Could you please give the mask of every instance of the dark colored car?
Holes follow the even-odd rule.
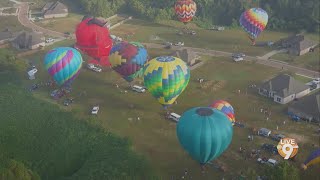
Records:
[[[30,88],[29,90],[32,91],[34,91],[39,88],[39,84],[33,84]]]
[[[276,134],[272,136],[271,135],[271,139],[275,141],[279,141],[283,138],[285,138],[285,136],[281,134]]]
[[[235,122],[234,125],[238,127],[243,128],[245,127],[245,125],[239,122]]]
[[[263,144],[261,148],[267,151],[272,153],[273,154],[277,154],[278,152],[278,150],[276,146],[272,144]]]
[[[74,99],[72,98],[68,98],[64,101],[64,105],[67,106],[68,106],[74,102]]]

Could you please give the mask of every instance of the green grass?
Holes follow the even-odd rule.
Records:
[[[83,16],[77,14],[73,14],[71,13],[67,16],[69,17],[50,19],[46,20],[42,20],[36,23],[38,25],[45,28],[49,28],[48,29],[60,32],[68,32],[72,33],[75,31],[76,27],[77,24],[80,23]]]
[[[125,38],[126,34],[130,34],[134,33],[134,36],[130,37],[129,36],[129,40],[138,40],[144,42],[152,42],[157,43],[157,41],[153,41],[149,38],[153,35],[157,35],[164,41],[172,41],[170,42],[184,41],[186,46],[196,47],[203,48],[219,50],[231,52],[238,51],[243,52],[249,55],[257,56],[263,55],[268,52],[272,50],[271,48],[256,47],[252,46],[250,41],[244,31],[237,29],[227,29],[221,32],[206,30],[195,27],[193,24],[186,25],[197,32],[197,36],[186,35],[180,36],[176,34],[176,31],[182,29],[183,25],[175,22],[176,21],[168,21],[165,23],[157,24],[135,19],[134,19],[112,30],[112,32]],[[275,41],[288,35],[285,33],[274,32],[268,31],[264,31],[261,35],[257,41]]]
[[[240,145],[248,149],[258,148],[263,143],[276,143],[268,139],[256,137],[254,142],[249,143],[246,138],[250,132],[250,128],[240,129],[234,127],[234,135],[232,143],[227,151],[215,161],[224,163],[228,168],[227,172],[223,173],[210,167],[207,175],[202,177],[198,164],[190,158],[180,146],[176,137],[175,124],[164,119],[163,114],[163,109],[149,93],[143,94],[136,94],[129,90],[127,94],[122,93],[114,85],[119,84],[122,90],[127,89],[128,84],[123,80],[115,72],[107,70],[102,73],[96,73],[83,69],[79,77],[74,81],[72,96],[76,98],[76,103],[64,110],[73,112],[75,116],[84,120],[90,117],[87,113],[93,105],[97,103],[101,106],[100,114],[92,121],[87,122],[123,137],[127,137],[132,141],[134,150],[145,155],[152,164],[152,166],[163,179],[168,179],[172,176],[180,176],[187,167],[194,178],[208,179],[225,177],[234,177],[249,166],[259,172],[263,171],[263,166],[259,166],[254,159],[245,161],[243,157],[237,152]],[[263,127],[270,128],[274,133],[278,133],[275,129],[279,124],[279,132],[291,137],[298,139],[300,149],[295,166],[299,166],[304,160],[312,148],[310,144],[315,138],[313,131],[317,128],[312,125],[303,123],[299,124],[289,121],[285,113],[287,106],[277,104],[249,90],[247,96],[245,92],[248,85],[253,83],[257,84],[280,71],[250,62],[234,63],[228,58],[216,58],[203,56],[203,60],[207,60],[207,64],[198,69],[192,71],[190,82],[186,90],[178,99],[178,104],[173,106],[172,110],[180,114],[189,108],[196,106],[206,106],[216,99],[224,99],[231,102],[236,111],[236,119],[244,123],[249,127],[259,128]],[[199,85],[195,80],[200,77],[212,80],[224,81],[225,86],[215,92],[210,89],[200,89]],[[48,94],[52,89],[44,89],[35,93],[35,97],[57,104],[61,104],[62,100],[57,102],[50,100]],[[272,111],[272,118],[267,122],[259,111],[260,107],[269,107]],[[38,81],[46,81],[49,77],[46,71],[39,67]],[[151,58],[163,54],[171,54],[162,50],[150,49],[149,54]],[[41,68],[43,55],[38,55],[28,58],[35,61]],[[272,156],[266,153],[265,156],[282,160],[279,156]],[[79,97],[79,93],[86,91],[86,96]],[[315,170],[311,170],[307,175],[315,175]],[[242,95],[236,94],[237,89],[241,89]],[[283,120],[287,121],[286,126],[281,125]],[[140,117],[140,121],[135,120]]]
[[[6,9],[1,12],[5,13],[8,13],[13,14],[11,13],[16,13],[17,8],[8,8],[10,9]]]
[[[0,7],[12,7],[14,3],[8,0],[1,0],[0,3]]]
[[[86,117],[86,121],[74,117],[73,113],[67,112],[52,103],[37,98],[37,94],[34,96],[24,88],[20,80],[23,76],[19,72],[24,72],[24,68],[13,67],[14,61],[7,61],[5,57],[10,54],[1,49],[0,68],[1,75],[0,80],[0,112],[1,116],[0,125],[0,179],[2,180],[34,178],[37,179],[38,175],[43,179],[53,180],[64,179],[72,180],[102,179],[153,179],[153,172],[145,159],[131,150],[130,143],[128,139],[119,138],[95,125],[96,119],[91,117]],[[20,63],[24,61],[16,60]]]
[[[0,16],[0,31],[6,30],[8,28],[13,31],[19,31],[25,29],[25,27],[20,24],[16,16]]]
[[[272,55],[272,59],[275,59],[283,61],[291,64],[294,65],[312,70],[316,71],[320,71],[320,51],[319,47],[317,48],[316,48],[314,52],[311,52],[301,56],[292,56],[288,54],[284,53],[277,54],[273,56]]]

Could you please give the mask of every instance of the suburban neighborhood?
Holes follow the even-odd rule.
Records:
[[[198,179],[311,180],[320,180],[320,38],[316,24],[320,20],[316,15],[318,1],[293,3],[264,1],[235,2],[219,0],[214,2],[176,0],[165,2],[146,0],[134,0],[56,1],[32,0],[28,1],[4,0],[0,5],[0,89],[0,150],[0,179],[138,179]],[[306,13],[304,17],[297,17],[296,13]],[[295,8],[295,13],[290,13],[291,6]]]

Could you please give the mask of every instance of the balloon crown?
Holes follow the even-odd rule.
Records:
[[[197,114],[201,116],[209,116],[213,114],[214,113],[213,109],[205,107],[200,107],[202,108],[198,108],[196,111]]]
[[[170,62],[175,60],[175,58],[171,56],[159,56],[161,57],[157,57],[156,60],[160,62]]]

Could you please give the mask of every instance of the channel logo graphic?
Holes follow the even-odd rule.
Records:
[[[278,152],[281,156],[285,159],[293,158],[297,154],[298,150],[298,145],[295,139],[289,138],[285,138],[281,139],[277,146]]]

